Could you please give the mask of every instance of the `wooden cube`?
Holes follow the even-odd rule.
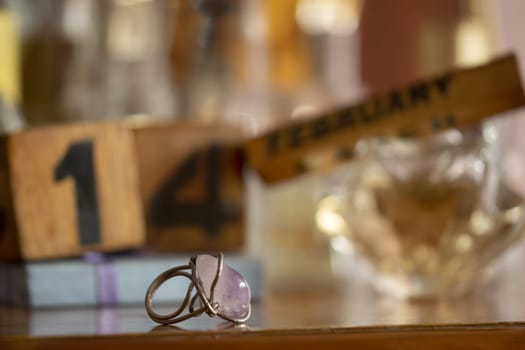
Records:
[[[63,257],[79,255],[86,251],[109,251],[141,246],[144,241],[144,229],[138,187],[138,179],[133,144],[133,132],[119,121],[98,123],[81,123],[25,130],[0,138],[0,212],[1,218],[0,259],[38,259]]]
[[[241,248],[244,242],[244,190],[239,153],[234,145],[228,146],[234,141],[239,141],[240,132],[231,128],[183,123],[167,123],[140,127],[135,130],[136,151],[140,178],[140,185],[146,224],[147,245],[156,250],[168,252],[195,251],[232,251]]]

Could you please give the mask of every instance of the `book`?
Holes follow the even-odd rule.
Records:
[[[107,257],[97,254],[94,258],[88,258],[32,262],[28,261],[16,263],[0,263],[0,303],[34,307],[53,307],[136,304],[143,303],[147,289],[152,281],[161,273],[170,268],[188,264],[189,256],[175,255],[131,255]],[[262,293],[262,270],[260,261],[246,256],[225,256],[224,262],[244,276],[250,286],[253,300],[261,299]],[[164,283],[155,293],[154,302],[160,304],[182,301],[190,282],[187,278],[178,276]]]

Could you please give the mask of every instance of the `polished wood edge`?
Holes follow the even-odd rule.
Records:
[[[185,330],[173,327],[160,329],[155,327],[150,333],[140,334],[85,336],[34,337],[20,336],[0,336],[0,348],[27,349],[54,349],[70,347],[77,349],[91,348],[95,346],[99,349],[110,349],[120,346],[125,346],[129,349],[139,349],[149,344],[155,346],[155,349],[170,349],[174,345],[186,345],[194,349],[198,349],[213,345],[236,348],[240,344],[257,349],[268,348],[275,349],[292,345],[303,345],[307,348],[322,344],[346,348],[350,346],[365,346],[371,349],[398,349],[400,345],[405,349],[436,349],[446,346],[456,349],[497,349],[512,345],[525,344],[525,322],[504,322],[500,323],[423,325],[378,326],[332,328],[266,330],[234,329],[203,331]]]

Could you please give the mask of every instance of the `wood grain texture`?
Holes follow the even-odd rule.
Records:
[[[320,117],[287,126],[247,142],[244,148],[250,165],[257,170],[263,179],[270,183],[291,178],[306,171],[333,165],[333,161],[326,165],[327,151],[334,153],[339,161],[347,159],[351,154],[354,146],[360,138],[375,136],[395,136],[420,137],[453,127],[463,128],[475,125],[486,118],[525,105],[525,98],[516,61],[513,56],[507,56],[480,67],[458,70],[390,92],[372,97],[354,106],[337,110]]]
[[[158,251],[170,252],[193,251],[230,251],[242,248],[244,241],[244,187],[237,150],[234,144],[240,140],[240,133],[237,129],[207,125],[180,123],[144,125],[135,129],[135,142],[140,178],[140,186],[147,231],[147,245]]]
[[[287,330],[236,331],[188,332],[183,331],[167,333],[157,332],[142,335],[132,334],[124,336],[86,337],[53,337],[43,338],[7,337],[0,340],[4,349],[60,349],[64,348],[87,349],[142,349],[146,348],[165,349],[181,348],[200,349],[288,349],[292,348],[311,349],[405,349],[409,350],[478,349],[504,349],[519,348],[525,344],[525,323],[502,323],[500,324],[468,325],[441,325],[393,327],[337,328],[327,329]]]
[[[4,137],[5,147],[3,149],[7,164],[2,176],[10,191],[12,208],[17,229],[5,230],[6,240],[12,240],[16,233],[19,248],[17,252],[10,251],[1,257],[6,258],[13,254],[25,259],[44,259],[79,255],[85,251],[109,251],[141,246],[144,241],[144,233],[138,189],[138,180],[131,131],[122,124],[118,123],[83,123],[26,130]],[[78,204],[78,200],[82,201],[86,191],[75,176],[84,176],[90,168],[93,172],[91,188],[96,201],[99,238],[92,243],[82,244],[79,232],[83,224],[80,207],[84,208],[85,203]],[[88,142],[90,159],[69,159],[75,163],[67,164],[63,178],[57,178],[57,170],[74,145]]]

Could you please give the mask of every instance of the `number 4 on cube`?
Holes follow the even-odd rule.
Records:
[[[230,251],[242,248],[244,241],[243,225],[244,189],[240,169],[240,161],[235,146],[227,146],[235,141],[239,141],[240,134],[238,130],[230,128],[193,124],[170,123],[136,128],[135,134],[141,193],[146,221],[147,244],[156,250],[168,252],[195,251]]]

